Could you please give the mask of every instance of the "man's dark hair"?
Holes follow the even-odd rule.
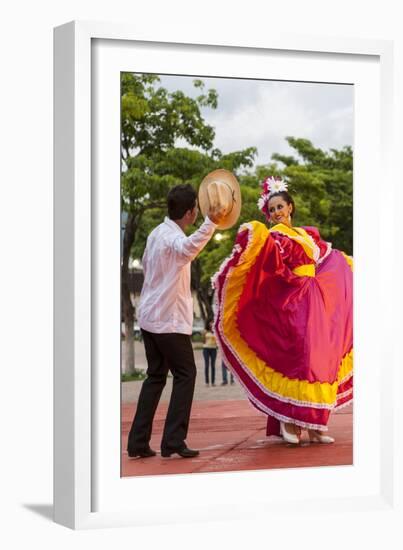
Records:
[[[191,184],[180,184],[170,189],[167,198],[168,215],[170,219],[177,220],[182,218],[188,210],[191,210],[195,207],[197,195]]]

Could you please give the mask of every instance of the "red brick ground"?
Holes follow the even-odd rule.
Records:
[[[175,455],[169,458],[162,458],[159,453],[154,457],[146,459],[129,459],[126,451],[127,437],[135,408],[133,403],[122,405],[122,476],[136,476],[206,472],[252,470],[317,466],[351,465],[353,461],[353,425],[352,405],[332,415],[329,424],[329,433],[337,440],[333,445],[310,444],[304,431],[304,441],[298,446],[286,444],[279,438],[267,438],[265,434],[266,424],[266,416],[258,412],[245,400],[219,401],[195,401],[192,408],[192,414],[187,443],[190,448],[200,449],[200,455],[193,459],[183,459]],[[162,402],[158,408],[154,423],[151,447],[159,451],[162,430],[168,403]]]

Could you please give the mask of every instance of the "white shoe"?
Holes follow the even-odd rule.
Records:
[[[335,442],[335,439],[332,437],[327,435],[323,435],[320,431],[316,430],[308,430],[309,438],[311,442],[316,442],[324,444],[331,444]]]
[[[281,422],[280,423],[280,431],[281,435],[286,442],[294,444],[299,444],[300,441],[297,435],[289,432],[286,429],[285,423]]]

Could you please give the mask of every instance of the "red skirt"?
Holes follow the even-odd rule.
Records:
[[[352,315],[353,293],[352,260],[342,252],[333,250],[317,265],[314,276],[298,276],[284,264],[279,250],[267,227],[257,221],[241,226],[232,254],[223,264],[213,279],[216,300],[215,333],[225,363],[244,388],[251,403],[268,416],[268,434],[279,434],[279,421],[290,422],[305,428],[326,430],[330,412],[351,402],[353,395],[353,319]]]

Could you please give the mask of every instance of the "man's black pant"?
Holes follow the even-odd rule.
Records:
[[[136,412],[129,435],[127,449],[130,454],[148,448],[151,436],[153,420],[169,371],[173,374],[173,386],[161,443],[161,449],[170,450],[182,449],[185,445],[185,440],[187,435],[196,376],[196,368],[190,336],[177,333],[167,333],[161,334],[151,333],[142,329],[143,338],[148,366],[147,377],[144,381],[140,393]]]

